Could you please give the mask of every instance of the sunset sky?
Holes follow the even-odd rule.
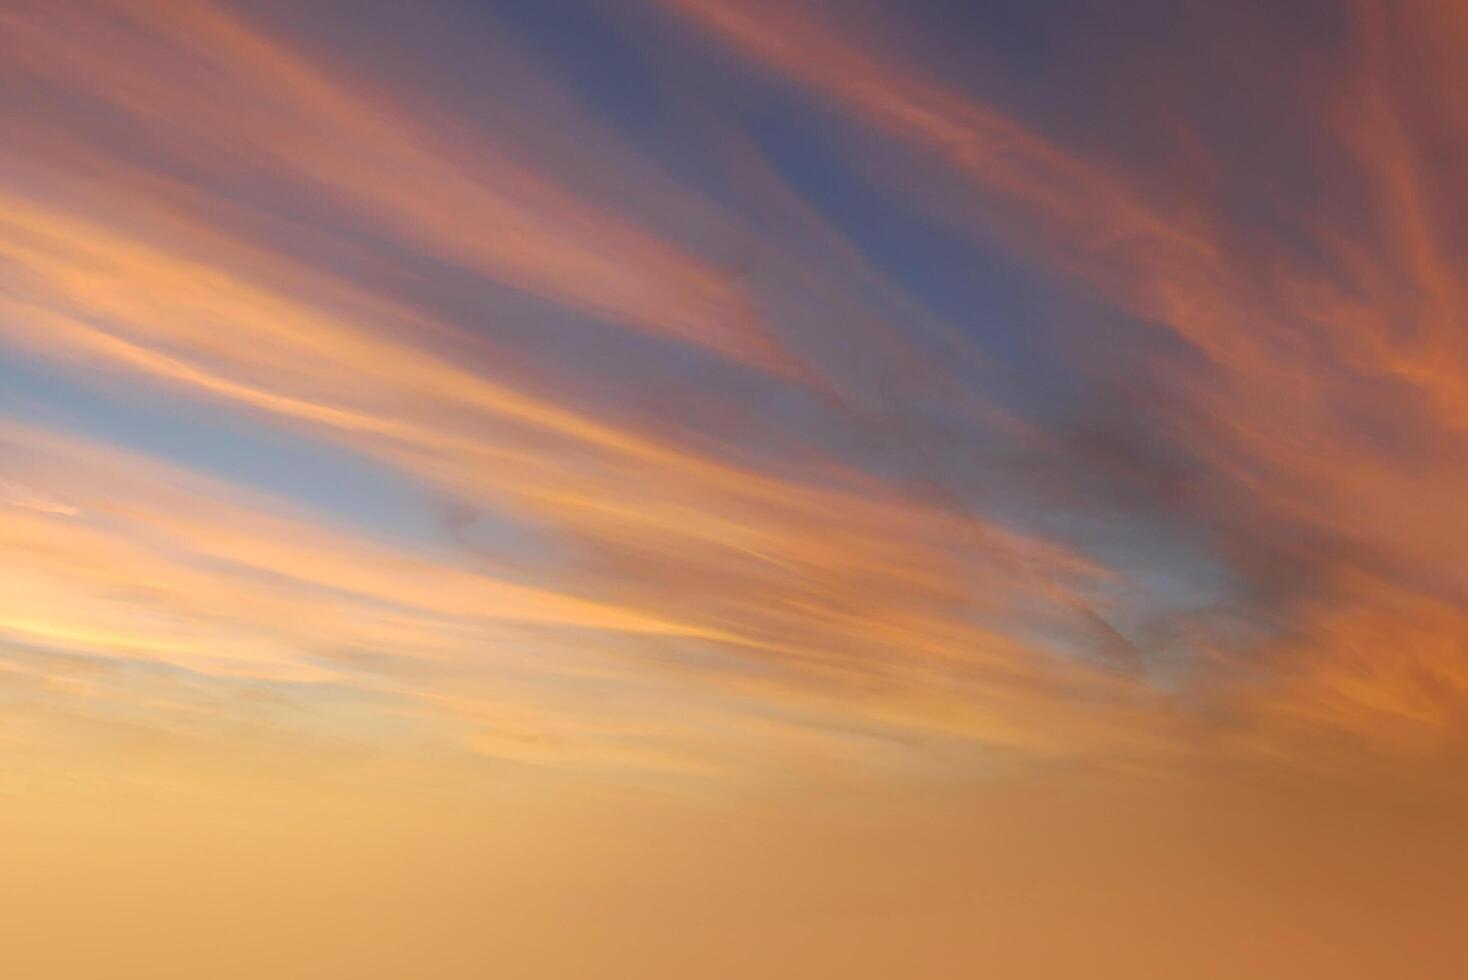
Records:
[[[1468,4],[1432,0],[0,0],[0,977],[33,980],[110,978],[1104,980],[1445,980],[1468,975],[1468,77]]]

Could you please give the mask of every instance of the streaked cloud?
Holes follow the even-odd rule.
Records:
[[[1457,207],[1457,192],[1434,172],[1463,149],[1450,124],[1451,101],[1438,98],[1457,62],[1442,4],[1362,5],[1355,61],[1333,103],[1314,106],[1329,125],[1306,127],[1305,135],[1332,140],[1341,172],[1326,175],[1332,186],[1365,187],[1360,207],[1282,215],[1286,228],[1243,229],[1211,187],[1178,201],[1144,190],[1156,176],[1091,161],[1003,110],[939,81],[894,51],[850,39],[814,5],[757,5],[671,0],[666,6],[765,70],[946,168],[954,179],[946,193],[971,192],[982,205],[958,209],[957,218],[976,239],[1004,238],[1085,288],[1098,289],[1117,310],[1174,333],[1201,361],[1165,356],[1152,367],[1169,396],[1152,407],[1170,448],[1196,470],[1183,515],[1252,586],[1241,614],[1269,623],[1289,640],[1236,650],[1239,674],[1229,681],[1206,669],[1201,676],[1226,703],[1243,677],[1258,687],[1235,740],[1276,757],[1289,757],[1292,726],[1345,733],[1388,750],[1429,756],[1461,746],[1459,657],[1415,636],[1449,637],[1457,632],[1444,618],[1464,588],[1449,554],[1460,547],[1446,515],[1462,484],[1459,329],[1464,309],[1451,272],[1452,232],[1435,217]],[[1266,737],[1252,730],[1258,709],[1288,720]],[[941,207],[928,188],[898,187],[915,200]],[[1402,62],[1410,43],[1426,56]]]

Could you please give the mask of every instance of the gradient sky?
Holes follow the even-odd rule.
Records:
[[[1461,913],[1468,896],[1468,345],[1468,8],[1451,0],[316,0],[0,0],[0,972],[27,977],[527,978],[1448,978],[1468,971]]]

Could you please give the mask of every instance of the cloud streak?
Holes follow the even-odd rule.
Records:
[[[1458,204],[1428,143],[1457,154],[1448,106],[1425,105],[1423,90],[1453,76],[1454,27],[1432,4],[1366,11],[1344,43],[1359,56],[1305,135],[1341,151],[1331,185],[1365,188],[1359,208],[1295,209],[1253,225],[1236,218],[1218,185],[1075,148],[1042,123],[921,68],[905,52],[845,36],[814,7],[672,0],[654,5],[804,95],[808,107],[880,136],[881,154],[842,147],[852,170],[973,248],[1004,250],[1066,296],[1071,321],[1049,324],[1051,405],[1022,379],[1006,396],[994,338],[947,320],[878,259],[735,120],[722,128],[723,195],[645,159],[501,43],[505,75],[524,78],[561,130],[554,140],[511,125],[497,133],[335,51],[223,4],[15,4],[6,10],[5,73],[21,94],[1,110],[17,138],[0,179],[0,336],[12,351],[95,389],[223,410],[253,428],[344,451],[412,491],[435,540],[351,533],[288,501],[259,499],[173,460],[18,423],[7,429],[3,506],[14,583],[3,626],[14,644],[289,684],[367,686],[479,744],[547,762],[573,742],[590,757],[680,760],[695,772],[755,757],[738,740],[777,739],[851,760],[831,746],[921,742],[1129,769],[1292,758],[1314,768],[1359,741],[1420,759],[1457,751],[1464,675],[1451,641],[1463,587],[1449,515],[1464,487],[1460,317],[1449,232],[1432,217]],[[640,200],[613,201],[586,184],[582,162],[546,154],[581,139]],[[587,708],[609,690],[668,718],[643,727]],[[709,242],[754,242],[762,261],[737,274]],[[1401,73],[1400,39],[1438,37],[1432,57]],[[1090,325],[1105,321],[1123,338],[1111,353]],[[1379,653],[1392,636],[1421,636],[1407,650]]]
[[[672,0],[666,6],[759,66],[947,169],[957,183],[985,203],[983,222],[965,226],[977,238],[1000,237],[1104,296],[1118,310],[1171,332],[1203,360],[1191,363],[1167,356],[1154,364],[1170,396],[1152,407],[1169,446],[1199,472],[1182,506],[1188,519],[1253,586],[1248,615],[1272,621],[1290,640],[1238,652],[1260,692],[1250,696],[1238,739],[1279,755],[1291,750],[1250,730],[1257,712],[1287,719],[1273,736],[1288,743],[1291,724],[1427,756],[1461,745],[1459,657],[1440,648],[1419,655],[1417,636],[1455,636],[1445,610],[1461,599],[1463,584],[1448,553],[1459,547],[1447,503],[1461,488],[1461,292],[1452,280],[1449,233],[1435,218],[1460,206],[1440,167],[1463,151],[1449,119],[1453,103],[1436,99],[1459,49],[1442,4],[1363,5],[1353,35],[1356,68],[1345,76],[1339,102],[1316,110],[1333,124],[1306,133],[1333,141],[1342,170],[1328,175],[1334,186],[1365,187],[1363,206],[1331,214],[1291,213],[1289,233],[1308,248],[1282,248],[1285,236],[1243,231],[1222,201],[1199,189],[1181,205],[1133,190],[1159,175],[1126,174],[1083,158],[998,108],[935,80],[894,54],[856,43],[806,4],[767,9],[707,0]],[[1413,43],[1431,54],[1409,65],[1401,59]],[[920,201],[932,194],[903,186]]]

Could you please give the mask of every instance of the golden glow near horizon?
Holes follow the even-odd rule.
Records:
[[[11,977],[591,978],[770,977],[1452,978],[1468,970],[1461,928],[1468,714],[1468,524],[1468,292],[1462,263],[1468,16],[1447,0],[1302,4],[828,3],[811,0],[254,4],[216,0],[0,0],[0,909],[0,975]]]

